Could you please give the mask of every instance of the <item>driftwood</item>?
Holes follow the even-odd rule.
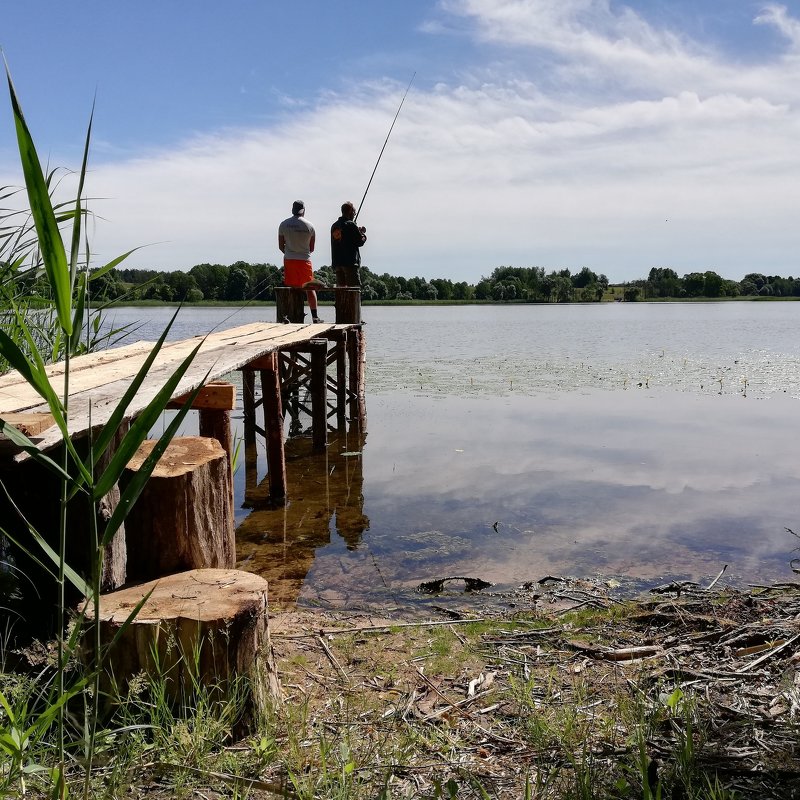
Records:
[[[124,693],[131,678],[143,672],[153,680],[164,679],[167,696],[178,705],[191,701],[197,685],[220,698],[228,697],[242,678],[248,687],[244,731],[264,709],[268,699],[279,700],[281,691],[273,659],[268,622],[267,581],[257,575],[237,570],[203,569],[177,574],[101,596],[99,618],[101,647],[108,647],[115,637],[119,637],[106,656],[105,691]],[[90,626],[84,643],[91,651],[93,640]],[[94,611],[90,604],[85,605],[89,622],[94,621]],[[133,619],[128,620],[135,608],[145,598],[145,602]]]
[[[227,455],[216,439],[201,437],[181,437],[172,441],[159,461],[140,497],[126,518],[126,535],[128,554],[128,579],[148,580],[158,576],[189,569],[233,567],[235,562],[235,537],[230,485],[231,478]],[[128,465],[129,478],[138,470],[155,445],[153,440],[144,442]]]

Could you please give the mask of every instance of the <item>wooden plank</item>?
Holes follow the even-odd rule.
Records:
[[[108,355],[109,351],[77,357],[71,361],[70,384],[70,397],[88,389],[93,389],[121,378],[133,378],[145,362],[154,345],[154,342],[142,342],[135,352],[116,353],[114,358]],[[0,413],[10,410],[25,410],[41,403],[41,396],[20,377],[16,386],[0,390]],[[168,359],[177,363],[188,355],[197,343],[194,339],[180,342],[166,343],[159,354],[157,363]],[[46,371],[59,397],[64,391],[59,385],[63,376],[64,363],[49,365]]]
[[[231,360],[234,349],[245,348],[251,354],[253,346],[262,353],[267,353],[280,346],[298,341],[308,341],[321,327],[328,328],[333,326],[301,326],[272,323],[256,323],[213,333],[207,337],[201,348],[201,354],[219,351],[222,365],[215,375],[219,377],[241,366],[235,357]],[[124,348],[76,357],[70,364],[78,371],[70,376],[70,397],[85,391],[112,384],[124,378],[132,378],[141,368],[155,343],[137,343],[136,348]],[[5,387],[0,386],[0,413],[33,409],[42,403],[41,397],[16,373],[9,373],[5,378]],[[190,339],[165,343],[157,357],[153,369],[169,363],[176,367],[204,337],[194,337]],[[63,374],[63,363],[49,366],[46,372],[54,377]]]
[[[21,412],[4,414],[2,418],[8,424],[16,428],[30,438],[37,436],[55,424],[52,414],[45,412],[39,413]],[[0,434],[0,440],[7,438]]]
[[[216,332],[208,336],[197,356],[176,388],[174,396],[184,395],[203,384],[222,377],[276,350],[308,342],[315,337],[344,330],[351,326],[324,325],[292,325],[272,323],[255,323],[250,325]],[[81,373],[74,383],[71,377],[69,432],[72,436],[84,434],[89,426],[89,418],[95,427],[106,423],[134,375],[146,356],[144,349],[135,356],[130,348],[120,348],[115,351],[103,351],[74,359],[81,367]],[[193,338],[165,344],[127,412],[129,418],[137,416],[155,396],[178,365],[203,337]],[[22,410],[42,414],[49,410],[39,397],[24,383],[13,396],[0,397],[0,415]],[[39,447],[44,450],[61,440],[60,430],[54,427],[43,432]],[[110,354],[115,352],[123,358],[112,358]],[[63,369],[60,364],[52,367]]]
[[[202,388],[193,401],[192,408],[206,410],[222,410],[228,411],[236,409],[236,386],[227,382],[211,382]],[[188,394],[173,399],[166,408],[175,409],[180,408],[185,404]]]

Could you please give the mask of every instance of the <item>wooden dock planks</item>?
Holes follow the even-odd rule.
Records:
[[[319,323],[309,325],[259,322],[182,340],[164,343],[127,413],[127,417],[136,417],[158,393],[169,377],[198,344],[202,343],[197,355],[173,393],[173,397],[179,397],[204,384],[217,379],[270,353],[308,342],[312,339],[325,336],[330,331],[346,329],[354,326]],[[133,378],[145,362],[155,342],[137,343],[73,358],[70,365],[69,430],[72,436],[84,434],[89,428],[105,424]],[[15,372],[0,376],[0,416],[18,412],[43,413],[49,410],[40,396]],[[45,450],[61,441],[60,431],[54,426],[42,433],[36,445]],[[48,375],[60,395],[64,364],[60,363],[47,368]]]

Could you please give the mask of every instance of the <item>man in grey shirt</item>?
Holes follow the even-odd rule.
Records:
[[[278,247],[284,255],[284,285],[292,287],[302,288],[309,282],[314,280],[311,256],[315,246],[315,231],[313,225],[304,218],[305,208],[303,201],[294,201],[292,208],[292,216],[281,222],[278,231]],[[306,292],[313,323],[322,322],[319,318],[316,291],[308,288]]]

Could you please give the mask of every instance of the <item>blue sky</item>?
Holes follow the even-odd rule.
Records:
[[[199,262],[280,261],[275,229],[298,197],[320,233],[316,264],[328,263],[327,230],[343,200],[359,201],[411,74],[416,76],[360,216],[370,235],[363,260],[374,271],[475,281],[498,265],[591,268],[616,282],[645,276],[652,266],[671,266],[680,273],[709,268],[736,279],[751,271],[787,275],[800,273],[800,226],[796,222],[800,185],[800,2],[545,0],[315,0],[290,4],[251,0],[118,3],[92,0],[70,5],[33,0],[7,4],[0,25],[0,41],[41,156],[58,167],[77,168],[93,97],[96,105],[88,189],[97,218],[90,236],[96,264],[136,246],[148,244],[128,261],[132,266],[187,269]],[[0,183],[21,183],[8,101],[0,107]]]

